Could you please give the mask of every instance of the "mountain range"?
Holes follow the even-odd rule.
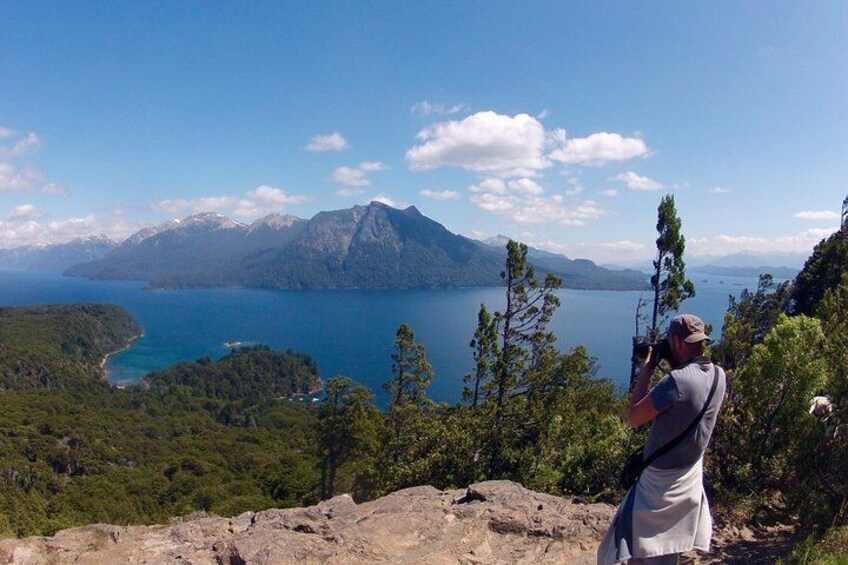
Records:
[[[78,238],[63,244],[22,246],[10,249],[0,249],[0,268],[7,269],[21,269],[35,271],[63,271],[74,265],[102,258],[119,244],[105,236],[92,236],[87,238]]]
[[[440,224],[422,214],[414,207],[399,210],[377,202],[364,206],[318,213],[310,220],[272,214],[247,225],[213,213],[203,213],[141,230],[100,258],[70,267],[65,274],[96,279],[136,279],[149,281],[153,286],[184,287],[238,286],[268,288],[438,288],[496,286],[501,284],[500,273],[504,267],[505,247],[498,241],[497,247],[452,233]],[[576,259],[532,249],[527,256],[541,274],[551,272],[561,277],[565,288],[621,290],[645,289],[648,276],[636,271],[604,269],[587,260]]]
[[[770,274],[777,279],[790,279],[795,277],[800,271],[810,253],[786,252],[766,252],[762,253],[748,252],[740,252],[721,256],[686,256],[686,263],[687,271],[693,273],[724,276],[756,277],[764,273]],[[643,260],[622,265],[604,264],[605,268],[621,269],[626,267],[648,273],[653,273],[653,266],[650,261]]]

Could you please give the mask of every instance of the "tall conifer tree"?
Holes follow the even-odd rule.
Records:
[[[656,228],[658,233],[656,244],[657,254],[653,263],[654,273],[650,280],[654,293],[652,319],[650,329],[651,337],[655,338],[659,330],[659,321],[670,311],[677,311],[682,301],[695,295],[694,284],[685,277],[685,265],[683,258],[685,247],[685,239],[681,231],[681,222],[677,214],[673,195],[666,195],[662,199],[658,208],[658,216]]]

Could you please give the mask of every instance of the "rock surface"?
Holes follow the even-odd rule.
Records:
[[[61,531],[52,537],[0,541],[0,564],[80,563],[197,564],[241,565],[254,564],[360,564],[383,563],[408,564],[527,564],[594,563],[594,550],[611,520],[614,508],[605,504],[577,504],[559,497],[532,492],[510,481],[488,481],[455,491],[441,491],[429,486],[409,488],[367,503],[356,504],[350,496],[341,495],[312,507],[246,513],[233,518],[201,517],[167,525],[122,527],[109,525],[93,525]]]

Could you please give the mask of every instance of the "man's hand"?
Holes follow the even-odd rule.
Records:
[[[654,353],[653,348],[649,346],[647,355],[645,361],[638,374],[631,392],[630,403],[627,420],[628,424],[635,428],[653,420],[658,414],[648,393],[648,388],[651,378],[658,364],[658,360],[654,358]]]

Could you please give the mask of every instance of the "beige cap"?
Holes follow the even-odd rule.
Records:
[[[667,337],[677,336],[683,338],[686,343],[695,343],[706,340],[711,340],[710,336],[705,333],[705,326],[703,320],[697,316],[690,314],[677,315],[672,319],[668,328],[667,333]]]

